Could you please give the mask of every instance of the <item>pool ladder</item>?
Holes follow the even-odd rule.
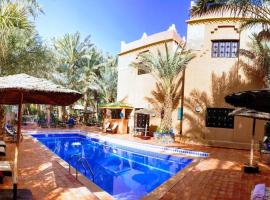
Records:
[[[92,177],[92,181],[95,182],[95,179],[94,174],[91,167],[90,166],[90,165],[86,158],[81,156],[81,154],[75,154],[71,156],[68,161],[69,167],[69,173],[71,173],[71,163],[74,158],[77,158],[75,166],[77,167],[75,167],[76,173],[76,179],[78,179],[78,167],[81,165],[83,167],[84,171],[84,175],[86,176],[87,172],[88,169],[89,171],[90,172]]]

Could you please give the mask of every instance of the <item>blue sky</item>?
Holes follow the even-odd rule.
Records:
[[[90,34],[94,43],[103,51],[115,55],[120,51],[120,41],[130,42],[140,38],[143,32],[150,34],[166,30],[171,24],[175,24],[181,36],[186,36],[186,27],[185,20],[187,20],[189,16],[188,12],[190,3],[190,0],[38,0],[45,12],[44,16],[41,14],[36,21],[36,26],[40,35],[47,41],[54,37],[60,37],[67,33],[74,33],[79,30],[83,37]]]

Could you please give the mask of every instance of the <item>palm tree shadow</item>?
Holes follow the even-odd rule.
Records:
[[[184,115],[184,122],[187,126],[184,132],[184,135],[200,142],[205,142],[206,136],[210,131],[205,125],[206,123],[206,112],[207,108],[211,107],[216,108],[233,108],[225,102],[224,97],[229,94],[236,92],[255,89],[260,89],[265,87],[265,82],[263,77],[262,79],[263,74],[260,72],[261,70],[246,63],[242,60],[239,60],[227,73],[223,72],[222,75],[218,75],[212,72],[211,87],[211,92],[207,93],[203,91],[195,90],[197,89],[192,90],[189,96],[185,97],[184,106],[185,110]]]

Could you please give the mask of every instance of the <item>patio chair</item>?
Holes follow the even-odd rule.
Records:
[[[54,122],[50,122],[50,128],[56,128],[57,124]]]
[[[75,121],[73,117],[69,117],[68,122],[67,120],[67,124],[68,128],[73,128],[75,125]]]
[[[104,128],[104,132],[106,132],[109,127],[110,129],[110,122],[106,122],[108,123],[105,123]]]
[[[106,132],[110,133],[114,134],[112,133],[117,133],[118,124],[116,123],[115,122],[111,128],[107,128],[106,131]]]
[[[9,161],[0,161],[0,183],[3,183],[3,179],[6,175],[7,176],[11,177],[12,175],[12,170],[11,165]]]
[[[48,128],[48,125],[46,121],[42,121],[40,124],[41,128]]]

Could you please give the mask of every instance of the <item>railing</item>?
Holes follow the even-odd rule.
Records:
[[[90,165],[86,158],[81,156],[81,154],[75,154],[71,156],[68,161],[69,167],[69,173],[71,173],[71,163],[74,158],[78,158],[75,165],[76,174],[75,175],[76,179],[78,179],[78,169],[81,164],[82,168],[83,166],[84,172],[85,177],[87,174],[87,170],[89,171],[92,177],[92,181],[95,182],[95,179],[94,174]]]

